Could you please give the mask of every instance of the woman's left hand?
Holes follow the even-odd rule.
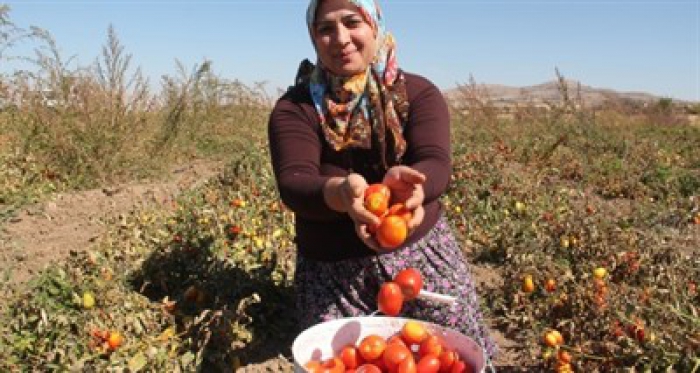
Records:
[[[403,203],[406,208],[411,211],[413,216],[409,224],[409,231],[411,231],[421,224],[424,217],[424,213],[423,204],[425,196],[423,187],[426,177],[423,173],[404,165],[399,165],[389,169],[385,175],[383,182],[391,191],[393,201]]]

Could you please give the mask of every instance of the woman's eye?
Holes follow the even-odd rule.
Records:
[[[347,28],[348,27],[358,27],[362,22],[362,20],[356,19],[350,19],[345,22]]]
[[[327,25],[323,25],[325,26],[321,26],[317,27],[316,32],[320,34],[328,34],[332,32],[332,27]]]

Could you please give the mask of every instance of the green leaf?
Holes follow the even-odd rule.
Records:
[[[137,372],[144,368],[145,367],[147,363],[147,359],[145,355],[141,352],[139,352],[130,359],[128,363],[129,370],[133,372]]]

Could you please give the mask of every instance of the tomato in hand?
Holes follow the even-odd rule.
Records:
[[[388,316],[396,316],[400,313],[404,299],[400,286],[394,282],[385,282],[381,287],[378,296],[378,309],[384,314]]]
[[[378,242],[383,248],[392,249],[398,247],[404,243],[408,235],[408,225],[404,219],[395,215],[388,215],[383,218],[379,226],[376,230],[376,238]]]
[[[422,276],[418,270],[414,268],[407,268],[402,270],[394,277],[394,281],[399,285],[402,290],[405,300],[412,300],[416,298],[419,294],[422,288],[423,284]]]
[[[387,212],[387,215],[393,215],[398,216],[405,220],[407,224],[408,223],[409,223],[413,216],[411,212],[407,209],[403,203],[397,203],[390,206]]]
[[[380,184],[372,184],[365,190],[364,199],[364,207],[378,217],[384,216],[388,210],[390,198],[390,190],[386,185]]]

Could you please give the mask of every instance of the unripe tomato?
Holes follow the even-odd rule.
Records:
[[[381,287],[378,296],[378,307],[381,312],[388,316],[396,316],[400,313],[404,299],[402,291],[398,284],[391,282],[385,282]]]
[[[606,276],[607,272],[606,269],[602,267],[597,267],[599,268],[595,268],[593,272],[594,277],[598,279],[602,279]]]
[[[399,285],[403,293],[405,300],[410,301],[417,297],[421,290],[423,285],[422,277],[420,273],[417,269],[413,268],[407,268],[402,270],[394,277],[394,281]]]

